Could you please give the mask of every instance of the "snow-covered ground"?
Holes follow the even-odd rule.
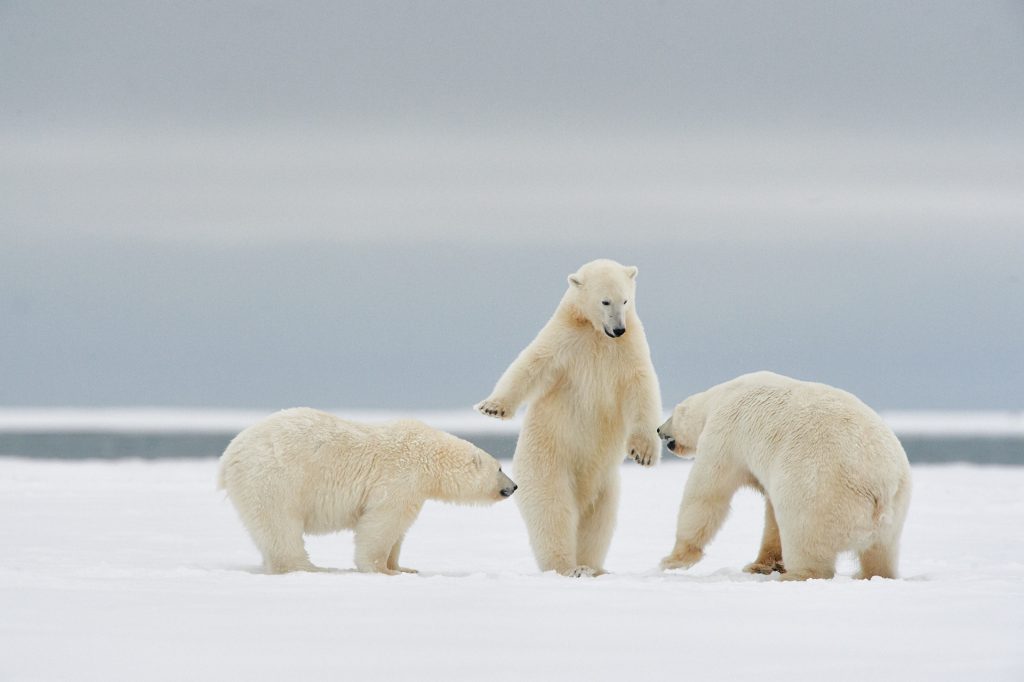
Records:
[[[796,584],[742,573],[739,568],[754,557],[760,535],[761,503],[753,493],[743,492],[734,500],[732,516],[702,562],[687,572],[663,574],[653,568],[672,545],[675,513],[690,465],[672,460],[651,471],[624,464],[620,521],[608,562],[611,576],[575,580],[537,573],[513,502],[483,509],[428,503],[406,542],[402,560],[422,573],[392,577],[353,573],[349,533],[310,539],[313,562],[338,569],[332,573],[267,576],[258,570],[258,556],[223,495],[214,490],[215,461],[36,461],[0,457],[0,680],[462,680],[662,680],[756,679],[819,680],[1024,680],[1024,467],[915,466],[915,492],[903,542],[902,581],[853,581],[853,560],[842,561],[839,578]]]

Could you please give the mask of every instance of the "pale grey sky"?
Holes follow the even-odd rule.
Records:
[[[426,121],[464,128],[486,123],[517,127],[524,121],[575,126],[603,122],[628,131],[652,127],[783,127],[839,129],[1020,127],[1024,93],[1024,5],[1016,0],[967,2],[953,0],[722,2],[552,2],[545,0],[514,2],[270,2],[225,0],[160,3],[7,1],[0,3],[0,80],[4,85],[4,119],[27,126],[98,124],[233,125],[283,120],[361,125],[384,119],[417,126]]]
[[[0,405],[167,405],[260,407],[464,407],[480,399],[552,312],[569,272],[591,257],[609,257],[640,266],[639,301],[667,404],[741,372],[765,368],[844,386],[880,408],[1024,409],[1024,10],[1018,2],[548,3],[0,3]]]

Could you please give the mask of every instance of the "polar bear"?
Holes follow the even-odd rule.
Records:
[[[728,513],[730,499],[740,486],[750,486],[766,495],[765,524],[759,556],[743,570],[755,573],[783,572],[784,580],[834,577],[837,554],[848,550],[858,553],[861,569],[857,577],[896,577],[899,541],[910,498],[911,483],[909,463],[900,442],[879,416],[852,394],[823,384],[800,381],[769,372],[757,372],[739,377],[687,398],[674,409],[671,418],[657,430],[670,451],[680,456],[696,455],[679,510],[675,548],[661,563],[662,569],[687,568],[698,562]]]
[[[568,289],[551,319],[505,371],[489,397],[475,406],[482,414],[503,419],[511,418],[522,402],[530,403],[513,457],[516,476],[524,488],[517,497],[537,563],[542,571],[554,570],[563,575],[590,576],[602,574],[615,523],[619,491],[619,467],[625,454],[646,467],[658,462],[661,447],[656,432],[661,410],[660,393],[645,334],[635,308],[635,284],[637,269],[604,259],[590,262],[568,277]]]
[[[320,570],[309,561],[302,534],[324,534],[347,529],[355,530],[355,563],[358,571],[393,574],[416,571],[398,566],[401,541],[427,499],[470,504],[489,504],[511,496],[517,487],[502,471],[498,461],[474,445],[415,420],[403,420],[373,425],[343,420],[330,414],[305,407],[281,411],[242,431],[228,445],[220,460],[219,487],[225,489],[264,559],[265,569],[271,573]]]

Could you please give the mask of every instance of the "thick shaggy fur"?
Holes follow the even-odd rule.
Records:
[[[355,532],[355,564],[359,571],[392,574],[415,571],[398,566],[401,541],[427,499],[470,504],[490,504],[513,494],[516,485],[501,472],[498,461],[472,444],[411,419],[376,425],[354,423],[314,409],[297,408],[281,411],[248,428],[233,439],[220,459],[219,480],[264,558],[265,569],[272,573],[317,569],[310,561],[303,542],[303,534],[324,534],[352,528]]]
[[[766,371],[738,377],[680,402],[659,432],[671,451],[681,456],[695,455],[695,462],[686,485],[678,519],[676,544],[671,554],[663,559],[662,568],[686,568],[695,564],[726,518],[731,497],[740,486],[748,485],[762,492],[766,499],[765,526],[758,558],[743,570],[758,573],[784,572],[783,579],[833,578],[838,554],[847,550],[858,553],[861,567],[858,577],[897,577],[899,541],[910,498],[911,483],[908,459],[898,439],[877,414],[850,393],[822,384],[799,381]]]
[[[602,573],[615,524],[619,491],[619,466],[625,454],[647,467],[658,461],[661,449],[656,433],[661,408],[659,390],[645,335],[635,308],[636,267],[625,267],[609,259],[587,263],[569,278],[569,287],[552,318],[502,375],[490,397],[475,406],[482,413],[499,418],[511,418],[522,403],[530,402],[514,457],[515,474],[524,488],[517,498],[540,570],[555,570],[564,575],[594,575]]]

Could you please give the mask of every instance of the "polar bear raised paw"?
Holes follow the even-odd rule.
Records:
[[[629,458],[643,466],[651,466],[658,463],[660,456],[660,439],[654,434],[635,433],[630,437],[628,445]]]
[[[475,409],[484,415],[500,419],[510,419],[514,414],[514,410],[495,400],[487,399],[475,405]]]

